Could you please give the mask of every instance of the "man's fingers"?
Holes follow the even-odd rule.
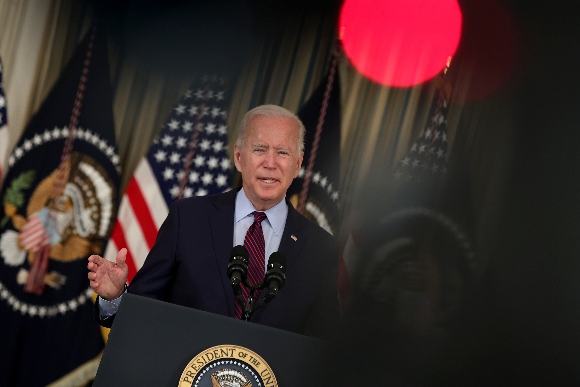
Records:
[[[88,260],[98,266],[100,266],[106,263],[106,259],[103,258],[97,255],[91,255],[88,259]]]
[[[121,248],[123,249],[120,249],[117,255],[116,262],[118,265],[122,265],[126,263],[127,249],[125,248]]]

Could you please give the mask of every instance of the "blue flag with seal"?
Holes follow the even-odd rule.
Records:
[[[87,275],[87,257],[92,254],[101,254],[109,237],[117,210],[120,168],[115,139],[107,46],[104,31],[93,26],[76,50],[60,78],[28,125],[8,161],[10,168],[0,194],[3,206],[0,216],[0,340],[0,386],[44,386],[58,380],[66,380],[71,385],[84,385],[94,377],[104,344],[99,325],[93,320],[92,292]]]

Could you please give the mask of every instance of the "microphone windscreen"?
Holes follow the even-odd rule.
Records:
[[[240,245],[236,245],[231,251],[230,258],[237,257],[249,258],[249,254],[247,250],[244,246]]]
[[[278,263],[282,266],[285,267],[286,265],[286,259],[285,255],[279,252],[275,252],[270,255],[268,263],[269,265],[271,264]]]

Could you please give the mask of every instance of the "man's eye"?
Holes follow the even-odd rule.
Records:
[[[278,154],[283,155],[289,155],[289,152],[285,151],[279,151]]]
[[[262,148],[256,148],[254,151],[259,153],[263,153],[264,151],[264,149]]]

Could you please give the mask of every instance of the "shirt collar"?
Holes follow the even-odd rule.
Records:
[[[276,236],[280,236],[282,234],[288,213],[288,207],[284,198],[281,201],[271,208],[265,211],[268,220]],[[246,195],[243,188],[238,193],[236,197],[235,210],[235,214],[234,219],[236,224],[242,219],[246,217],[253,212],[257,211]]]

